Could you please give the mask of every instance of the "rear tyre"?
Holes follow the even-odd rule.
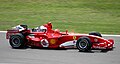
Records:
[[[90,32],[89,35],[92,35],[102,37],[102,35],[98,32]]]
[[[13,35],[10,36],[10,38],[9,42],[12,47],[12,48],[17,49],[22,49],[26,47],[26,40],[24,36],[20,33]]]
[[[92,44],[89,38],[87,37],[80,37],[77,41],[76,46],[79,51],[83,52],[87,52],[91,51]]]

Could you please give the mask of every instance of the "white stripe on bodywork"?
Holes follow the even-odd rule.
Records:
[[[77,40],[72,40],[74,41],[68,41],[63,43],[58,47],[67,47],[76,46],[76,44]]]

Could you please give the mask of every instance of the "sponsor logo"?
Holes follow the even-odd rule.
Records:
[[[55,44],[56,42],[56,40],[55,39],[51,39],[50,42],[51,44]]]
[[[96,38],[93,40],[96,42],[98,42],[98,39]]]
[[[42,39],[41,42],[40,42],[43,47],[48,47],[49,45],[48,41],[46,40],[48,39]]]
[[[105,47],[95,46],[93,46],[94,48],[99,49],[107,49]]]
[[[73,36],[73,39],[76,40],[76,36]]]

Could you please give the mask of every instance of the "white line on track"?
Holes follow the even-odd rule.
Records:
[[[0,33],[6,33],[8,31],[0,31]]]
[[[112,35],[102,34],[102,36],[111,36],[116,37],[120,37],[120,35]],[[0,33],[6,33],[8,31],[0,31]],[[85,35],[87,35],[86,33]]]
[[[120,35],[113,35],[101,34],[104,36],[111,36],[116,37],[120,37]]]

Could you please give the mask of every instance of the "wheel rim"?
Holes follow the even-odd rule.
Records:
[[[81,40],[79,43],[80,48],[85,49],[87,46],[87,40],[83,39],[85,40]]]
[[[19,38],[13,38],[12,41],[13,47],[19,47],[21,45],[20,40]]]

